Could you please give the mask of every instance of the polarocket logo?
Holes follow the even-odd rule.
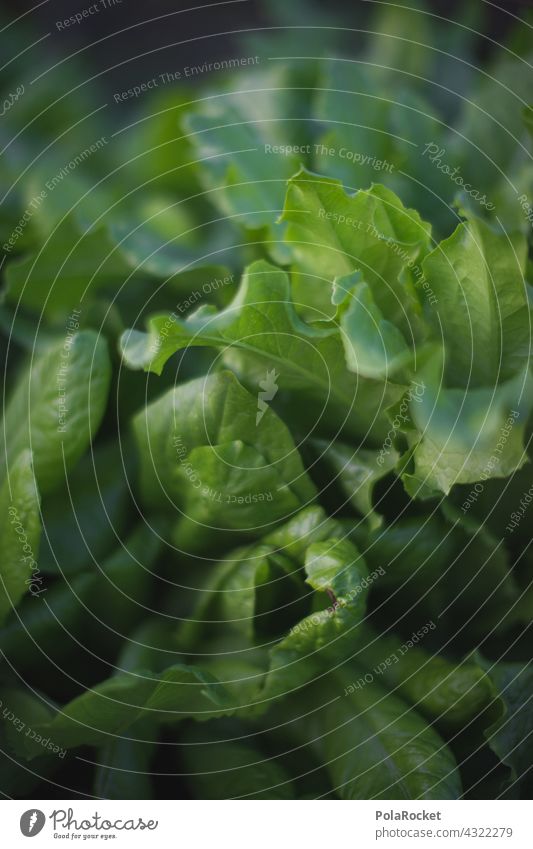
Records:
[[[44,827],[46,820],[45,814],[41,811],[37,809],[30,809],[22,814],[20,821],[20,828],[23,835],[27,837],[32,837],[38,834]]]

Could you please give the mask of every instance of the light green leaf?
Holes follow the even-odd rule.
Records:
[[[450,389],[442,388],[442,366],[437,356],[420,372],[425,390],[410,401],[410,413],[420,437],[413,436],[411,441],[417,441],[411,454],[415,469],[406,468],[403,478],[407,490],[413,498],[427,498],[443,493],[448,494],[454,484],[472,483],[494,477],[505,477],[521,467],[527,460],[523,442],[525,424],[533,403],[533,380],[528,370],[524,370],[508,381],[492,388]],[[401,462],[405,469],[405,458]]]
[[[360,190],[354,194],[347,194],[338,180],[318,176],[303,169],[289,181],[282,221],[288,222],[285,238],[289,245],[296,270],[308,276],[309,288],[322,289],[325,308],[330,300],[333,280],[359,271],[370,287],[376,303],[387,319],[403,326],[414,320],[420,312],[419,298],[413,281],[406,275],[400,280],[401,272],[414,267],[417,260],[429,247],[431,229],[414,210],[406,209],[395,194],[383,186],[375,184],[368,190]]]
[[[312,505],[299,512],[286,523],[270,533],[265,537],[264,542],[271,546],[280,553],[285,554],[303,565],[307,549],[311,544],[335,536],[340,536],[341,528],[338,522],[327,515],[323,508],[318,505]]]
[[[387,380],[411,363],[412,355],[400,330],[393,324],[384,318],[373,297],[370,287],[364,282],[355,282],[354,275],[337,280],[337,287],[349,292],[346,302],[343,306],[340,316],[341,333],[348,369],[364,377]]]
[[[474,387],[491,386],[509,379],[518,372],[522,372],[530,357],[530,333],[529,310],[524,274],[527,249],[525,237],[520,233],[498,235],[477,218],[471,217],[468,221],[460,224],[452,235],[438,246],[423,262],[424,273],[438,301],[437,307],[427,312],[438,336],[442,334],[446,348],[445,372],[448,385]]]
[[[315,488],[306,474],[288,429],[271,409],[267,409],[257,424],[257,399],[248,393],[230,372],[220,372],[190,382],[168,392],[135,417],[134,424],[141,461],[141,489],[146,503],[182,514],[176,534],[182,545],[201,545],[209,540],[208,528],[258,535],[315,498]]]
[[[124,358],[128,366],[160,373],[166,361],[175,351],[197,345],[222,348],[226,362],[250,388],[252,384],[261,392],[263,381],[274,373],[276,385],[291,392],[291,407],[295,407],[294,397],[301,397],[307,408],[307,428],[310,416],[336,425],[343,424],[356,432],[365,434],[371,428],[379,429],[386,417],[379,417],[380,410],[402,394],[402,390],[379,382],[357,380],[347,370],[338,326],[332,322],[307,324],[298,317],[291,302],[288,277],[284,272],[263,261],[257,261],[246,269],[238,292],[231,304],[223,311],[217,312],[209,308],[201,308],[186,320],[169,320],[168,316],[156,316],[150,320],[147,335],[131,329],[123,335],[121,343]]]
[[[306,552],[305,561],[306,581],[317,594],[314,598],[315,611],[299,622],[290,630],[289,634],[272,649],[269,669],[261,696],[261,702],[265,705],[272,699],[286,695],[301,687],[317,673],[325,657],[338,663],[343,657],[352,652],[356,633],[365,614],[369,584],[367,567],[364,560],[354,545],[347,540],[333,538],[311,544]]]

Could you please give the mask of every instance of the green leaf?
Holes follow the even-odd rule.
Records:
[[[267,72],[251,73],[238,81],[243,88],[228,91],[206,98],[187,115],[184,122],[191,135],[190,140],[201,163],[199,171],[200,179],[210,199],[224,216],[233,217],[238,224],[253,232],[262,231],[271,251],[281,251],[276,243],[282,239],[282,228],[275,223],[282,208],[286,181],[295,172],[306,155],[288,150],[297,133],[296,126],[288,127],[283,115],[292,114],[297,109],[295,93],[288,82],[286,69],[274,67]]]
[[[94,793],[98,798],[123,800],[128,799],[149,799],[154,798],[152,783],[151,765],[156,751],[156,743],[153,720],[149,718],[139,720],[128,729],[99,750],[94,782]]]
[[[289,775],[277,760],[266,756],[249,741],[230,741],[218,740],[216,731],[210,722],[207,726],[192,726],[180,738],[179,760],[186,773],[187,784],[193,789],[194,798],[209,799],[294,799],[294,792]]]
[[[157,721],[154,716],[148,714],[135,722],[121,735],[107,741],[103,747],[99,750],[94,780],[94,791],[97,796],[108,799],[144,799],[153,798],[151,765],[156,752],[159,733]],[[160,623],[148,620],[132,634],[130,639],[124,643],[116,664],[116,674],[147,668],[153,669],[164,668],[164,651],[159,654],[159,663],[154,661],[158,654],[157,648],[163,648],[165,640],[163,629]]]
[[[324,124],[324,132],[315,146],[315,168],[322,174],[341,180],[346,189],[366,188],[377,180],[396,193],[406,205],[412,205],[436,227],[449,227],[455,218],[448,206],[453,197],[454,183],[423,154],[420,143],[429,140],[446,142],[446,125],[441,118],[435,101],[438,94],[426,79],[426,91],[420,91],[423,80],[403,70],[410,63],[418,48],[405,51],[405,42],[401,36],[388,34],[377,39],[380,47],[373,46],[370,58],[363,63],[335,58],[324,59],[320,64],[319,90],[315,102],[316,117]],[[403,29],[409,18],[407,10],[383,7],[384,13],[397,14]],[[376,53],[391,54],[401,50],[401,58],[392,59],[392,70],[382,54],[377,60]],[[425,52],[434,59],[436,51],[431,48]],[[452,34],[448,32],[442,43],[447,45]]]
[[[276,385],[291,392],[291,400],[297,394],[311,408],[313,417],[343,424],[363,434],[376,423],[376,417],[384,403],[401,394],[401,390],[387,387],[380,383],[358,381],[347,371],[338,326],[333,323],[306,324],[297,316],[290,298],[288,277],[284,272],[263,261],[257,261],[246,269],[239,290],[232,303],[220,313],[203,307],[186,320],[169,320],[168,316],[156,316],[149,321],[149,333],[144,334],[134,330],[126,331],[121,342],[124,359],[130,368],[143,368],[160,374],[165,363],[175,351],[195,345],[222,347],[227,362],[248,385],[255,384],[256,391],[263,389],[261,381],[268,380],[274,370]]]
[[[219,372],[177,387],[149,405],[135,417],[134,424],[141,462],[141,488],[145,502],[181,514],[176,535],[183,545],[200,545],[208,542],[207,528],[258,535],[315,498],[315,489],[305,472],[289,431],[269,407],[257,423],[257,399],[248,393],[230,372]]]
[[[395,194],[383,186],[375,184],[368,190],[360,190],[353,194],[347,194],[338,180],[318,176],[302,169],[289,182],[282,220],[288,222],[286,236],[296,270],[307,276],[310,288],[322,289],[325,309],[330,299],[333,281],[359,271],[371,290],[376,304],[388,320],[408,325],[420,311],[419,300],[414,283],[405,273],[408,268],[418,269],[421,281],[421,269],[414,263],[429,247],[431,229],[414,210],[406,209]]]
[[[489,746],[506,766],[510,768],[510,784],[524,779],[530,770],[532,765],[530,738],[533,731],[531,704],[533,693],[533,666],[529,664],[506,662],[494,663],[481,657],[478,652],[477,660],[486,671],[498,693],[503,709],[501,717],[488,728],[485,733]]]
[[[38,735],[49,737],[57,745],[70,748],[82,745],[102,744],[106,738],[119,736],[143,715],[151,716],[159,722],[166,723],[190,718],[205,719],[224,714],[226,702],[225,690],[214,678],[195,667],[176,664],[158,675],[140,671],[115,676],[95,686],[64,706],[49,722],[34,726]],[[28,739],[25,746],[28,759],[38,754],[38,741]]]
[[[436,621],[455,639],[478,640],[495,628],[499,630],[506,626],[505,612],[513,607],[520,596],[505,547],[488,530],[464,515],[452,517],[450,521],[445,521],[437,515],[398,520],[370,534],[360,546],[371,570],[381,567],[384,571],[374,589],[380,600],[380,614],[386,624],[399,618],[415,631],[419,626],[421,616]],[[457,623],[461,624],[459,638]]]
[[[197,219],[183,203],[171,197],[157,196],[142,197],[137,206],[118,211],[109,225],[109,233],[119,253],[132,271],[137,271],[159,278],[164,278],[166,284],[172,277],[182,293],[189,294],[196,279],[202,278],[203,294],[214,290],[217,280],[226,280],[232,276],[226,265],[235,261],[233,245],[234,234],[224,222]]]
[[[147,183],[152,191],[164,191],[180,197],[193,195],[199,192],[198,172],[193,149],[188,135],[182,125],[184,116],[194,101],[195,93],[191,88],[174,86],[157,91],[147,100],[143,100],[142,112],[135,124],[126,126],[120,136],[120,142],[126,149],[121,158],[122,171],[127,182],[135,187]]]
[[[250,646],[264,638],[275,615],[275,628],[278,634],[301,612],[304,587],[297,564],[264,543],[235,551],[226,562],[212,565],[204,584],[199,592],[200,597],[190,620],[182,625],[178,633],[179,646],[193,651],[195,645],[212,632],[223,633],[225,637],[234,632],[245,638],[245,645]]]
[[[351,620],[355,614],[359,620],[364,609],[364,593],[360,582],[367,574],[367,569],[359,553],[352,543],[347,540],[335,539],[329,539],[325,541],[313,543],[306,552],[306,558],[305,567],[307,575],[307,583],[317,592],[329,594],[336,612],[339,609],[336,621],[346,618],[343,614],[345,610]]]
[[[328,377],[324,362],[333,369],[331,380],[343,371],[343,362],[339,361],[340,345],[337,328],[333,325],[324,327],[305,324],[295,314],[290,298],[288,277],[284,272],[264,261],[257,261],[246,269],[238,292],[232,303],[219,313],[202,307],[187,319],[168,322],[167,316],[154,316],[149,323],[149,335],[131,331],[125,333],[122,340],[123,353],[127,364],[133,368],[142,368],[160,374],[165,363],[175,351],[194,345],[224,347],[232,346],[247,353],[249,358],[263,357],[280,369],[280,376],[287,387],[296,387],[303,381],[312,388],[317,386],[324,391],[329,388]],[[344,402],[351,400],[350,395],[345,395]]]
[[[354,545],[347,540],[332,538],[324,541],[314,543],[307,549],[305,560],[306,581],[317,594],[314,598],[315,611],[292,627],[289,634],[272,649],[269,669],[261,696],[263,703],[292,692],[300,687],[317,674],[324,657],[338,661],[353,650],[354,634],[365,614],[369,584],[368,571],[364,560]]]
[[[376,74],[378,78],[382,77],[390,84],[394,84],[398,76],[398,68],[401,72],[414,76],[413,87],[419,76],[427,75],[434,60],[433,40],[437,38],[431,28],[432,19],[426,11],[426,3],[422,0],[400,0],[397,4],[390,6],[377,6],[373,14],[371,25],[373,36],[367,47],[368,58],[377,65]],[[448,21],[442,21],[443,29]],[[450,31],[456,29],[450,26]]]
[[[180,649],[192,651],[205,634],[213,633],[213,650],[222,655],[216,665],[209,664],[209,669],[222,679],[234,681],[238,674],[244,678],[235,696],[237,708],[244,715],[256,715],[268,708],[272,700],[289,693],[305,684],[317,670],[320,658],[324,653],[334,657],[351,650],[354,630],[364,616],[369,585],[368,574],[364,561],[354,545],[346,540],[331,538],[308,546],[305,553],[306,582],[314,591],[312,598],[315,612],[297,622],[285,637],[270,650],[270,657],[254,658],[251,649],[260,636],[265,634],[266,626],[257,624],[264,616],[269,623],[276,609],[276,633],[285,620],[298,620],[302,607],[303,593],[297,563],[272,552],[269,546],[264,544],[236,553],[235,558],[224,564],[216,566],[190,621],[181,626],[178,643]],[[227,636],[239,632],[242,638],[240,643],[228,643]],[[230,666],[225,654],[230,655]]]
[[[524,27],[526,49],[523,56],[516,55],[515,51],[503,50],[495,52],[493,60],[477,76],[455,125],[457,130],[451,138],[447,155],[454,165],[460,162],[462,172],[473,187],[481,192],[485,191],[490,199],[493,187],[509,179],[509,175],[529,158],[523,121],[523,110],[531,98],[533,75],[531,68],[531,46]]]
[[[412,419],[421,437],[413,436],[411,441],[415,443],[412,451],[413,469],[406,467],[405,458],[400,461],[404,471],[403,478],[408,493],[414,498],[428,498],[443,493],[448,494],[455,484],[473,483],[495,477],[505,477],[523,466],[527,459],[524,446],[524,427],[533,403],[533,381],[528,369],[524,370],[513,378],[493,388],[449,389],[442,387],[442,366],[438,356],[419,372],[425,387],[424,391],[411,399],[410,408]]]
[[[5,446],[0,463],[0,471],[5,471],[23,449],[31,446],[35,473],[40,492],[45,493],[53,490],[82,455],[96,434],[105,410],[111,375],[111,366],[105,340],[94,331],[83,331],[67,337],[28,365],[6,407],[1,428],[1,438]]]
[[[337,287],[349,292],[347,302],[342,310],[340,317],[341,334],[348,368],[363,377],[386,380],[411,363],[412,355],[400,330],[393,324],[385,319],[376,304],[369,286],[364,282],[357,282],[358,273],[336,281]]]
[[[533,106],[526,106],[523,111],[523,117],[524,123],[531,137],[533,137]]]
[[[437,334],[442,334],[446,348],[445,373],[448,385],[459,387],[493,386],[509,379],[523,370],[530,357],[529,308],[524,273],[527,250],[526,240],[521,233],[496,235],[486,224],[472,216],[468,221],[460,224],[452,235],[438,246],[423,262],[424,273],[438,301],[438,308],[427,311]]]
[[[14,609],[28,590],[36,597],[42,593],[42,577],[39,572],[37,561],[41,533],[40,510],[40,500],[33,473],[31,453],[24,450],[13,464],[0,489],[0,624],[2,624],[9,612]]]
[[[320,758],[326,767],[336,794],[342,799],[455,799],[461,795],[461,782],[453,755],[437,733],[414,711],[401,700],[374,682],[355,688],[360,670],[346,667],[320,681],[311,689],[307,703],[316,709],[314,718],[310,724]]]
[[[47,575],[45,592],[38,598],[27,598],[0,631],[0,650],[19,668],[40,668],[44,658],[60,662],[67,657],[78,657],[81,639],[84,644],[100,644],[99,652],[112,646],[139,621],[139,605],[146,606],[151,590],[154,563],[160,551],[161,543],[156,531],[145,525],[138,528],[107,558],[87,572],[55,581]]]
[[[319,457],[331,470],[335,476],[333,480],[337,481],[344,494],[358,513],[362,514],[372,531],[381,526],[383,519],[373,505],[373,495],[376,484],[384,477],[393,471],[398,460],[398,453],[392,449],[389,454],[383,454],[363,448],[354,449],[341,441],[330,442],[323,440],[313,440],[313,445],[319,453]]]
[[[363,188],[371,184],[378,173],[382,177],[381,168],[375,169],[375,163],[392,164],[393,169],[396,161],[393,137],[387,131],[391,109],[390,101],[380,94],[380,87],[376,80],[376,68],[366,68],[363,64],[335,59],[324,59],[320,64],[319,90],[315,102],[315,114],[325,129],[317,144],[315,166],[319,172],[341,180],[347,189]]]
[[[39,563],[42,571],[52,574],[73,574],[79,572],[92,562],[99,562],[115,548],[117,539],[125,529],[129,502],[129,493],[125,474],[118,473],[116,462],[116,442],[109,442],[104,445],[96,447],[89,456],[84,457],[63,482],[63,486],[43,503],[43,522],[45,533],[41,547]],[[128,450],[123,460],[127,463]]]
[[[494,700],[496,693],[490,679],[484,670],[470,659],[454,663],[437,654],[432,654],[421,645],[423,633],[407,639],[388,633],[378,633],[367,627],[356,655],[356,661],[367,669],[384,686],[394,691],[430,720],[436,720],[445,728],[462,728],[470,721],[478,717]]]
[[[58,751],[59,747],[53,741],[50,747],[35,744],[36,729],[39,724],[47,722],[52,719],[54,712],[47,699],[27,690],[8,686],[2,688],[2,698],[4,726],[7,741],[13,752],[25,760],[28,749],[34,750],[35,757],[53,754],[65,757],[65,752]]]
[[[115,290],[124,283],[132,269],[122,255],[103,224],[86,230],[68,217],[54,232],[37,253],[9,263],[6,268],[6,297],[9,302],[19,304],[51,317],[60,317],[80,304],[87,296],[91,297],[104,286],[111,285]]]
[[[264,542],[303,565],[307,549],[311,544],[335,536],[340,536],[341,528],[338,522],[327,515],[323,508],[318,505],[312,505],[299,512],[286,523],[270,533],[264,538]]]

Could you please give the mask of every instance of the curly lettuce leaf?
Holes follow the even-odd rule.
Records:
[[[245,270],[240,287],[233,301],[221,312],[203,306],[186,320],[169,320],[168,316],[156,316],[149,320],[149,333],[129,330],[122,335],[121,346],[125,363],[132,368],[140,368],[160,374],[169,357],[177,351],[194,346],[221,347],[226,362],[248,386],[262,389],[261,382],[274,374],[277,387],[290,393],[290,405],[294,412],[294,396],[301,397],[310,411],[306,416],[309,429],[309,417],[362,434],[383,429],[385,420],[383,409],[402,395],[402,389],[379,381],[356,379],[347,369],[339,328],[335,322],[304,323],[296,313],[290,295],[289,280],[286,273],[264,261],[256,261]]]
[[[347,195],[340,181],[317,175],[302,169],[289,181],[282,220],[288,223],[285,237],[290,248],[293,265],[300,274],[305,274],[309,290],[321,290],[324,313],[317,318],[331,313],[330,303],[333,281],[358,271],[369,286],[376,303],[387,319],[408,326],[420,312],[419,295],[416,289],[416,278],[408,273],[410,268],[420,270],[416,262],[429,249],[432,227],[422,220],[416,211],[406,208],[392,191],[378,184],[373,184],[370,189]]]
[[[424,391],[411,398],[409,405],[411,417],[417,432],[410,435],[411,448],[409,465],[403,457],[401,463],[402,477],[407,490],[412,498],[427,498],[449,493],[454,485],[507,476],[522,467],[528,461],[524,443],[525,425],[533,404],[533,380],[527,367],[505,382],[491,388],[454,389],[443,386],[443,362],[437,355],[418,373],[424,384]]]
[[[447,386],[472,388],[491,387],[511,379],[527,365],[531,351],[531,333],[527,290],[524,276],[527,245],[525,237],[519,233],[496,234],[481,220],[471,216],[468,221],[461,223],[450,237],[439,244],[423,262],[423,271],[438,302],[436,308],[429,308],[427,312],[437,339],[441,334],[446,348],[445,375]]]

